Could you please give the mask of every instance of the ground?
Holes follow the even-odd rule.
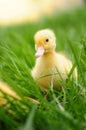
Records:
[[[77,10],[56,14],[52,17],[44,18],[38,22],[29,24],[25,24],[21,25],[0,27],[0,80],[9,84],[14,91],[18,94],[21,99],[22,100],[18,100],[9,96],[2,92],[7,102],[7,104],[0,106],[0,130],[18,130],[54,130],[58,129],[59,130],[86,130],[86,9],[82,8]],[[47,93],[48,95],[48,99],[45,98],[39,87],[32,78],[30,72],[35,63],[35,59],[34,54],[35,54],[34,45],[34,41],[33,37],[36,31],[40,30],[45,28],[49,28],[55,31],[57,42],[57,47],[56,51],[60,51],[65,53],[74,63],[74,67],[78,67],[78,83],[75,83],[74,79],[70,79],[70,76],[74,70],[72,69],[67,81],[61,81],[63,87],[62,91],[53,90],[49,89]],[[39,104],[34,103],[28,99],[28,97],[32,98],[40,102]]]

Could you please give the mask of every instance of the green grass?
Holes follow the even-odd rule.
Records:
[[[78,9],[74,11],[70,12],[66,12],[63,14],[54,15],[52,18],[44,18],[38,22],[29,24],[14,26],[4,27],[0,27],[0,80],[7,82],[17,93],[21,98],[20,103],[18,100],[10,98],[8,95],[4,94],[4,98],[7,100],[9,105],[0,106],[0,130],[58,130],[86,130],[86,9],[84,8],[82,9]],[[63,91],[49,90],[47,91],[49,98],[47,101],[39,88],[39,87],[31,77],[30,72],[35,63],[35,59],[34,54],[35,54],[34,45],[34,41],[33,37],[36,31],[40,30],[45,28],[51,28],[55,32],[57,40],[57,51],[61,51],[65,53],[73,62],[76,67],[77,65],[78,71],[78,83],[76,84],[74,80],[69,78],[70,86],[67,81],[62,83],[63,87]],[[25,99],[25,97],[31,97],[39,101],[40,103],[38,106]],[[71,73],[72,75],[72,70]]]

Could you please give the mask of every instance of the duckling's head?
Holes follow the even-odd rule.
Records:
[[[49,29],[43,29],[45,30],[41,30],[36,33],[34,37],[35,41],[36,56],[37,57],[39,57],[43,55],[44,54],[49,53],[53,51],[55,51],[56,44],[56,40],[55,35],[53,31]]]

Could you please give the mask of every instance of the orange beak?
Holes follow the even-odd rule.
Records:
[[[43,55],[44,53],[44,48],[41,46],[37,48],[37,51],[35,55],[36,57],[37,58]]]

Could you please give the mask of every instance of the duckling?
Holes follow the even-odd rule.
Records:
[[[47,90],[50,86],[52,79],[53,76],[53,87],[57,89],[61,88],[60,87],[60,83],[59,82],[61,79],[64,80],[66,79],[70,71],[71,70],[73,65],[72,64],[71,60],[68,59],[64,54],[58,53],[55,51],[56,45],[56,39],[55,35],[53,31],[49,29],[43,29],[45,30],[40,30],[36,33],[34,37],[35,41],[35,47],[36,53],[35,55],[37,59],[36,60],[35,66],[33,68],[31,72],[33,79],[38,83],[42,90]],[[74,72],[74,77],[77,77],[77,69],[75,69]]]

